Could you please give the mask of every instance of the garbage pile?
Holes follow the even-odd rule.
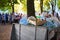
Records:
[[[40,26],[53,27],[54,26],[55,27],[59,26],[60,22],[57,17],[56,17],[51,14],[45,13],[41,13],[43,14],[38,14],[40,15],[36,16],[36,18],[33,16],[27,17],[29,18],[25,17],[22,17],[22,18],[19,23],[22,24],[28,25],[26,24],[30,23],[34,25]]]
[[[40,14],[35,17],[33,16],[27,17],[29,18],[25,17],[21,17],[23,18],[18,22],[21,24],[26,25],[30,24],[40,26],[48,27],[49,31],[50,30],[52,29],[60,26],[60,22],[57,17],[52,14],[48,14],[47,12]],[[49,38],[51,39],[55,34],[54,30],[53,29],[50,33]]]

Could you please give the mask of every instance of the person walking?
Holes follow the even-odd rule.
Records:
[[[6,13],[5,15],[6,19],[6,23],[8,23],[8,14]]]
[[[0,12],[0,24],[2,21],[2,16]]]
[[[5,24],[6,24],[6,17],[4,13],[2,15],[2,23]]]

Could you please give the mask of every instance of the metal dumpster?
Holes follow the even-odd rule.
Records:
[[[38,26],[30,25],[22,25],[14,23],[13,26],[13,30],[12,28],[13,31],[11,32],[15,34],[11,37],[11,40],[48,40],[48,29],[45,27]]]

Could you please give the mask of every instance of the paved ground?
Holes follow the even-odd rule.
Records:
[[[4,25],[0,24],[0,40],[10,40],[11,35],[12,25],[10,24],[5,25],[3,24]]]

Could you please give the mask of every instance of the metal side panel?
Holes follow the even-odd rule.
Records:
[[[46,40],[47,34],[46,36],[47,32],[47,28],[45,27],[37,27],[37,30],[35,32],[36,26],[30,25],[23,25],[17,24],[13,24],[16,25],[14,27],[14,29],[15,27],[14,32],[16,36],[17,40]],[[13,36],[14,38],[14,35]]]
[[[35,27],[30,26],[26,25],[28,26],[21,25],[21,40],[34,40],[35,38]]]
[[[20,25],[19,24],[15,24],[16,36],[17,40],[19,40],[19,29]]]
[[[36,36],[37,34],[36,39],[37,40],[47,40],[47,28],[43,27],[38,27],[37,29]]]

